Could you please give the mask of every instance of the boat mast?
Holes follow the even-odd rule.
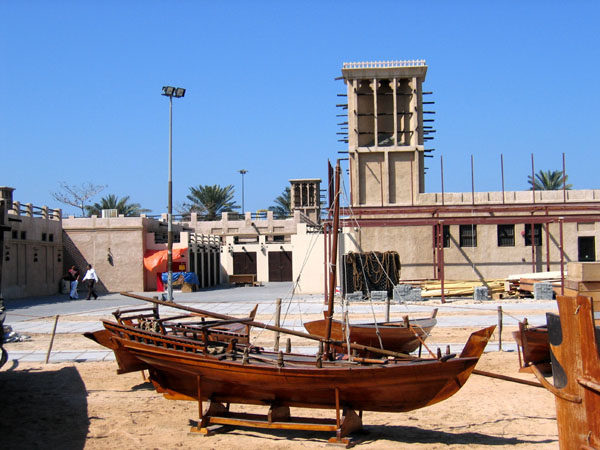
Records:
[[[336,268],[338,252],[338,239],[340,203],[340,161],[337,160],[335,171],[335,189],[333,205],[334,209],[333,215],[332,236],[332,242],[330,256],[329,279],[328,306],[326,317],[325,343],[324,352],[327,356],[330,352],[330,346],[334,299],[336,282]]]

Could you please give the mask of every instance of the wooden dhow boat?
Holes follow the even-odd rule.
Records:
[[[210,402],[208,408],[201,411],[198,426],[192,430],[209,434],[212,425],[219,424],[266,427],[271,428],[298,428],[299,424],[290,419],[289,407],[335,409],[339,418],[334,424],[302,422],[301,429],[329,430],[337,432],[334,442],[344,442],[345,435],[362,427],[358,411],[405,412],[434,404],[450,397],[464,385],[475,367],[495,327],[488,327],[472,334],[460,356],[446,355],[439,358],[419,358],[351,343],[352,348],[381,354],[379,359],[351,358],[336,354],[331,361],[322,353],[311,355],[267,351],[231,340],[227,342],[212,339],[210,329],[218,325],[218,320],[190,329],[167,326],[140,311],[140,318],[136,318],[136,311],[120,315],[116,321],[103,320],[104,330],[85,334],[89,338],[114,351],[119,368],[118,373],[146,370],[155,389],[170,399]],[[261,422],[250,416],[231,413],[228,405],[233,404],[269,405],[270,409],[267,420]],[[130,295],[160,305],[185,309],[193,314],[210,315],[225,323],[243,320],[154,299]],[[317,336],[246,320],[245,325],[288,333],[311,339],[321,340]]]
[[[551,363],[550,346],[548,332],[548,327],[545,325],[530,327],[526,319],[519,323],[519,330],[512,333],[514,339],[517,344],[517,347],[521,372],[531,371],[531,367],[535,365],[544,374],[552,374]]]
[[[437,323],[436,317],[437,309],[435,309],[430,317],[424,318],[410,319],[406,315],[402,321],[394,321],[371,323],[345,323],[339,320],[332,319],[331,328],[331,338],[338,341],[345,342],[345,327],[348,327],[348,341],[372,347],[376,347],[397,352],[410,353],[418,349],[423,343]],[[321,336],[326,336],[327,319],[304,322],[304,326],[309,333]],[[344,352],[344,346],[335,346],[336,352]]]
[[[181,309],[195,317],[203,316],[215,319],[207,323],[197,323],[192,327],[170,326],[143,311],[115,315],[116,321],[103,320],[104,330],[85,335],[115,352],[120,374],[145,369],[155,389],[170,399],[198,401],[199,405],[199,421],[192,431],[209,434],[220,425],[336,432],[330,442],[351,444],[346,435],[362,428],[362,411],[405,412],[431,405],[449,398],[463,386],[473,371],[495,327],[491,326],[473,333],[459,356],[450,354],[421,358],[355,343],[344,344],[348,351],[368,352],[379,357],[366,358],[336,353],[335,348],[344,343],[331,339],[331,321],[327,324],[325,337],[256,322],[250,318],[242,319],[202,310],[179,304],[131,294],[123,294],[159,305]],[[220,326],[241,322],[248,327],[264,329],[319,341],[319,352],[315,355],[265,351],[250,344],[241,344],[234,338],[224,339],[218,335]],[[291,417],[290,407],[333,409],[337,412],[335,420],[323,420]],[[269,411],[265,417],[232,412],[230,404],[268,405]],[[336,170],[336,197],[333,229],[337,230],[339,223],[339,161]],[[333,233],[330,285],[334,286],[337,249],[337,233]],[[333,314],[333,292],[330,288],[327,316],[330,320]]]

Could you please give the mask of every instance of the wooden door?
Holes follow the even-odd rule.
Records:
[[[252,274],[257,275],[256,252],[234,252],[233,255],[233,274]]]
[[[292,256],[291,252],[282,251],[280,252],[269,252],[269,282],[292,281]]]

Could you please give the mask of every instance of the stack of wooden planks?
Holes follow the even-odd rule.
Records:
[[[449,280],[444,282],[444,295],[448,297],[473,297],[475,287],[484,286],[488,287],[488,293],[491,297],[495,294],[500,294],[504,292],[504,279],[494,279],[496,280],[452,281]],[[421,296],[424,298],[441,297],[441,282],[438,280],[429,280],[416,283],[410,283],[418,285],[421,289]]]
[[[565,282],[565,295],[574,296],[578,294],[592,298],[592,305],[594,316],[596,326],[600,326],[600,263],[590,262],[568,262],[567,267],[568,276]]]

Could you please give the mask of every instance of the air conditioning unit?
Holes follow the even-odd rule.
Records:
[[[102,212],[102,218],[114,218],[118,217],[118,210],[116,209],[103,209]]]

